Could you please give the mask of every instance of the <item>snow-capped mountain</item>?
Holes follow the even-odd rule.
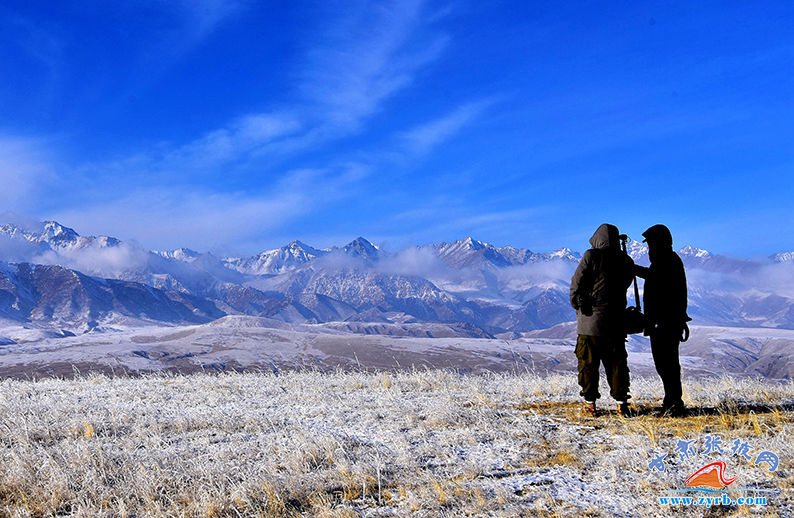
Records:
[[[678,253],[680,256],[697,258],[700,259],[704,259],[708,258],[712,256],[712,254],[706,250],[705,250],[688,245],[679,249]]]
[[[549,253],[533,254],[531,259],[534,261],[544,260],[549,261],[559,260],[571,263],[571,262],[576,263],[581,259],[581,254],[575,252],[568,248],[561,248]]]
[[[225,258],[224,262],[229,268],[245,274],[257,275],[278,274],[298,267],[329,252],[314,248],[296,240],[280,248],[264,251],[250,258]]]
[[[196,260],[201,254],[193,250],[186,248],[178,248],[178,249],[167,251],[161,251],[153,250],[152,253],[166,259],[190,263]]]
[[[382,255],[382,251],[366,239],[362,237],[358,237],[343,247],[342,250],[347,254],[364,260],[370,262],[374,262],[380,259]]]
[[[529,250],[510,247],[498,248],[490,244],[475,239],[470,236],[462,240],[425,246],[433,251],[449,266],[455,268],[483,268],[487,264],[499,267],[503,267],[520,264],[526,264],[536,255]]]
[[[703,260],[712,257],[712,254],[706,250],[687,245],[677,250],[677,254],[681,257],[684,262],[692,258]],[[634,240],[632,240],[627,243],[627,250],[628,254],[635,262],[640,261],[647,261],[648,251],[647,245],[641,242]]]
[[[402,253],[388,253],[361,236],[345,245],[322,250],[298,241],[245,258],[222,258],[184,248],[149,252],[111,237],[81,236],[74,230],[50,220],[39,224],[0,226],[0,259],[9,262],[0,281],[0,311],[4,317],[22,321],[85,322],[122,317],[174,322],[226,314],[246,314],[296,322],[346,321],[396,323],[432,322],[461,325],[484,336],[505,333],[521,333],[572,320],[575,316],[568,302],[568,283],[581,255],[565,247],[545,254],[510,246],[498,247],[472,238],[419,246]],[[733,259],[687,245],[678,251],[686,266],[689,281],[690,313],[699,323],[794,328],[794,286],[791,253],[772,256],[767,262]],[[26,265],[47,281],[29,283],[16,271],[25,263],[60,265],[57,270],[38,269],[35,265]],[[627,252],[638,262],[647,264],[647,249],[641,242],[630,241]],[[74,297],[75,303],[48,304],[46,300],[69,300]]]
[[[41,223],[40,228],[26,228],[12,223],[0,225],[0,235],[13,240],[24,240],[35,245],[47,245],[50,249],[57,250],[84,248],[92,245],[104,248],[120,245],[120,240],[107,236],[81,236],[75,231],[54,221],[46,221]]]
[[[46,242],[51,246],[61,248],[75,246],[80,240],[80,236],[72,229],[61,225],[54,221],[46,221],[38,237],[39,242]],[[31,237],[35,235],[34,233]]]
[[[794,252],[784,252],[782,253],[773,254],[770,258],[773,262],[779,263],[794,262]]]
[[[648,250],[645,244],[636,240],[631,240],[627,242],[627,252],[630,257],[636,262],[640,262],[647,261]]]
[[[488,243],[468,237],[463,240],[426,246],[434,250],[439,257],[447,264],[453,267],[481,268],[488,264],[501,268],[545,261],[555,261],[578,262],[581,255],[567,248],[561,248],[549,253],[538,253],[522,248],[515,248],[511,246],[496,247]]]

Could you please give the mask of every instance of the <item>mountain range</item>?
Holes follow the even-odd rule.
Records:
[[[251,315],[294,323],[348,322],[354,328],[378,329],[384,333],[410,328],[415,332],[419,323],[451,324],[461,335],[473,337],[516,336],[573,320],[575,316],[568,302],[568,283],[581,254],[564,248],[546,254],[509,246],[499,247],[471,238],[413,247],[391,253],[360,237],[342,246],[319,249],[298,241],[248,257],[221,257],[184,248],[153,252],[109,236],[84,236],[54,221],[3,224],[0,230],[0,317],[7,322],[48,327],[76,333],[122,325],[203,323],[228,315]],[[686,265],[689,282],[690,313],[698,324],[794,329],[794,254],[787,251],[762,260],[735,259],[689,246],[677,250]],[[634,240],[627,245],[630,255],[639,263],[647,264],[647,248]],[[356,326],[355,322],[379,324],[375,326]]]

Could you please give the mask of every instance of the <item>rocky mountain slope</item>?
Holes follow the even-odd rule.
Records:
[[[498,247],[469,237],[448,243],[425,245],[394,252],[383,250],[361,236],[344,246],[319,249],[298,241],[248,257],[220,257],[183,248],[169,251],[148,251],[109,236],[83,236],[55,221],[0,225],[0,260],[4,261],[0,315],[9,320],[78,329],[120,319],[181,323],[207,321],[226,314],[262,316],[289,322],[364,322],[390,324],[431,323],[458,324],[478,336],[513,336],[572,320],[575,316],[568,302],[568,282],[581,255],[565,248],[547,254],[510,246]],[[733,259],[688,246],[677,251],[686,264],[690,290],[690,313],[698,324],[794,328],[794,263],[785,252],[764,260]],[[629,253],[638,263],[647,264],[647,251],[640,242],[629,242]]]

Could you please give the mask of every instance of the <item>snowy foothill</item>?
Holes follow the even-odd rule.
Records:
[[[309,368],[327,371],[340,368],[395,370],[418,368],[443,368],[465,373],[499,372],[572,373],[576,371],[575,344],[575,324],[567,323],[551,329],[494,338],[476,338],[459,336],[460,329],[446,324],[412,323],[399,324],[352,322],[297,324],[261,317],[231,315],[200,325],[130,325],[123,320],[111,325],[97,327],[81,333],[7,323],[0,328],[0,374],[21,379],[49,375],[70,376],[75,372],[121,372],[136,374],[158,371],[189,372],[234,370],[245,371],[291,370]],[[791,378],[794,370],[786,350],[794,340],[794,331],[781,329],[693,326],[691,340],[681,345],[681,364],[686,377],[731,375],[737,377]],[[630,371],[636,375],[655,375],[648,338],[632,334],[627,343]]]

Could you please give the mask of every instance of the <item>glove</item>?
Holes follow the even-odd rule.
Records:
[[[681,341],[682,342],[687,342],[690,336],[690,330],[686,321],[683,325],[683,327],[682,331],[683,335]]]
[[[574,308],[580,311],[584,315],[592,315],[592,301],[590,297],[583,295],[579,294],[575,294],[573,298]]]

